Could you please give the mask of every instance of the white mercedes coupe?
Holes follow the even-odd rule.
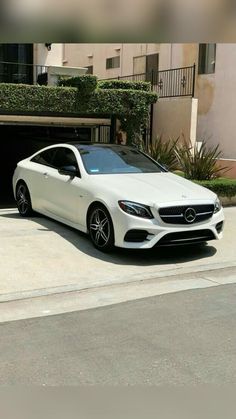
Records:
[[[88,233],[95,247],[103,251],[109,251],[115,246],[136,249],[144,249],[162,246],[199,243],[221,238],[224,220],[223,210],[219,200],[214,193],[177,175],[168,172],[163,166],[135,148],[121,145],[94,143],[65,143],[47,147],[18,163],[13,176],[13,190],[19,213],[26,218],[35,211],[84,232]]]

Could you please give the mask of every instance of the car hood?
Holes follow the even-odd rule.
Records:
[[[171,202],[179,202],[188,204],[188,201],[192,202],[193,200],[204,201],[213,201],[217,197],[213,192],[181,177],[168,172],[162,172],[160,173],[125,174],[103,175],[94,176],[94,181],[97,185],[98,190],[102,189],[114,193],[118,199],[129,200],[146,204],[151,206]]]

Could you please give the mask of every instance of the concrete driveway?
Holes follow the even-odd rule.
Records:
[[[223,240],[211,242],[206,246],[157,249],[149,251],[130,251],[118,249],[112,254],[106,255],[94,249],[87,236],[66,226],[42,216],[26,219],[20,217],[14,208],[0,210],[0,258],[1,262],[0,279],[0,302],[14,301],[64,293],[70,293],[97,288],[135,283],[153,279],[158,280],[158,284],[177,275],[181,278],[188,274],[192,275],[201,272],[225,268],[236,267],[235,249],[236,245],[236,207],[225,208],[226,223]],[[179,290],[179,281],[175,282],[175,290]],[[195,284],[187,286],[183,289],[192,288]],[[212,285],[202,283],[202,287]],[[103,297],[103,305],[107,297]],[[126,300],[133,298],[127,296]]]

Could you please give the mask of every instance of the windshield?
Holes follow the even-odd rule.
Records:
[[[85,168],[88,173],[93,175],[104,174],[134,173],[155,173],[164,171],[162,167],[140,152],[138,150],[122,146],[107,146],[80,145],[78,148]]]

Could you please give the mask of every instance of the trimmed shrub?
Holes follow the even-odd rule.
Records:
[[[217,178],[219,179],[204,181],[199,181],[195,180],[193,181],[209,189],[214,192],[219,196],[224,197],[231,198],[236,195],[236,179]]]
[[[35,86],[19,84],[0,84],[0,111],[4,112],[35,113],[39,112],[42,113],[60,112],[65,113],[75,113],[76,111],[77,90],[70,88],[64,88],[44,86]]]
[[[84,75],[80,76],[66,78],[62,78],[58,80],[58,86],[67,87],[74,87],[78,89],[80,94],[90,94],[96,89],[97,85],[97,77],[92,75]]]
[[[76,88],[68,87],[40,86],[36,86],[17,84],[3,84],[0,84],[0,111],[5,112],[18,112],[22,113],[26,112],[63,113],[79,113],[115,115],[126,118],[137,115],[137,118],[141,118],[143,112],[145,114],[148,112],[150,104],[155,102],[157,98],[155,93],[149,92],[130,90],[108,90],[97,89],[88,97],[84,97]]]
[[[85,90],[72,87],[36,86],[17,84],[5,84],[3,82],[0,86],[0,112],[7,113],[42,113],[46,114],[57,113],[81,115],[104,115],[115,116],[120,119],[122,128],[127,132],[128,143],[131,143],[136,134],[140,132],[141,127],[145,125],[149,114],[149,105],[157,101],[157,95],[153,92],[148,92],[141,90],[109,89],[96,89],[89,94],[85,94]]]
[[[147,92],[151,91],[151,83],[149,82],[139,81],[137,82],[125,80],[121,80],[115,79],[117,80],[109,80],[99,81],[98,84],[98,88],[103,89],[121,89],[142,90]]]

